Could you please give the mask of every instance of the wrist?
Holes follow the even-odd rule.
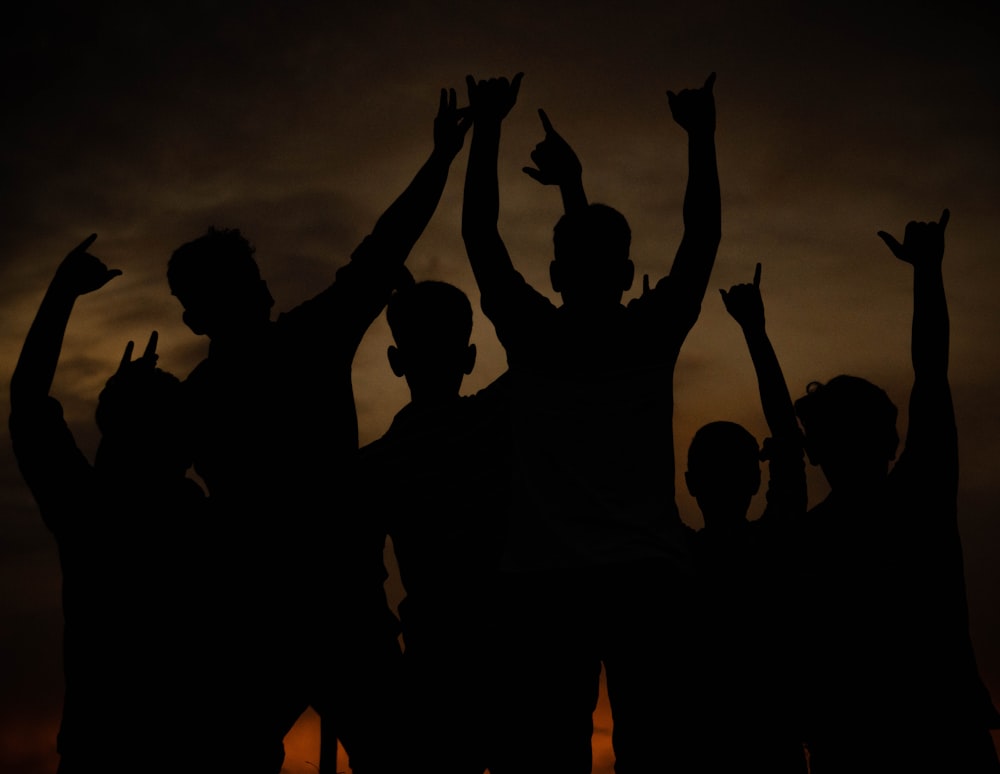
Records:
[[[429,159],[431,162],[442,163],[450,165],[462,147],[455,148],[444,145],[435,145],[432,150]]]
[[[69,278],[62,276],[57,273],[50,284],[47,295],[52,301],[67,301],[72,302],[81,295]]]

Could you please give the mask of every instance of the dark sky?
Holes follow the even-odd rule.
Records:
[[[207,342],[188,332],[164,279],[169,252],[212,225],[240,227],[251,239],[280,311],[322,289],[428,155],[439,88],[454,86],[464,98],[464,77],[525,74],[519,101],[505,124],[501,158],[501,231],[519,270],[544,290],[559,196],[520,173],[542,132],[535,111],[541,106],[582,158],[589,197],[618,207],[631,222],[637,274],[664,275],[680,238],[686,155],[684,134],[671,120],[664,92],[698,85],[717,71],[718,151],[723,198],[723,241],[701,318],[684,346],[676,375],[675,431],[680,460],[696,427],[715,419],[738,420],[761,438],[765,433],[750,362],[741,336],[714,290],[748,280],[760,259],[769,330],[795,398],[812,381],[852,372],[882,385],[907,416],[911,274],[875,236],[879,229],[901,236],[907,220],[931,220],[951,208],[944,270],[952,318],[951,376],[959,422],[962,474],[960,510],[974,638],[985,680],[1000,698],[1000,364],[994,350],[1000,334],[1000,238],[1000,64],[996,50],[998,11],[979,3],[917,4],[905,11],[790,2],[669,4],[496,2],[274,3],[225,1],[198,3],[40,3],[8,13],[3,29],[0,249],[0,384],[4,393],[25,332],[54,268],[68,250],[94,231],[100,235],[92,251],[125,274],[76,306],[55,387],[85,451],[94,449],[93,413],[98,392],[127,342],[160,331],[160,365],[182,376],[205,354]],[[0,451],[0,770],[29,774],[52,771],[51,743],[59,708],[59,575],[55,549],[3,443]],[[447,279],[477,298],[459,233],[464,151],[456,161],[439,209],[408,263],[417,278]],[[408,395],[385,361],[388,331],[380,318],[361,346],[354,375],[363,443],[379,436]],[[477,307],[474,337],[481,357],[465,389],[482,387],[502,371],[502,351]],[[682,516],[697,527],[696,506],[679,487]],[[811,503],[826,494],[821,478],[811,477]]]

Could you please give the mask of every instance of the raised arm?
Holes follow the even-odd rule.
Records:
[[[902,244],[884,230],[877,233],[897,258],[911,265],[914,272],[914,304],[911,345],[911,355],[916,379],[947,379],[949,352],[949,318],[943,280],[942,267],[944,248],[944,232],[950,217],[949,211],[945,208],[939,222],[910,222],[906,227]]]
[[[669,105],[674,119],[688,134],[688,178],[683,207],[684,233],[670,273],[671,282],[680,296],[699,308],[707,287],[721,237],[721,200],[715,148],[715,107],[713,91],[716,73],[712,73],[701,88],[684,90],[677,94],[667,91]]]
[[[769,461],[770,471],[767,495],[769,516],[778,513],[786,515],[804,512],[807,506],[807,492],[802,438],[791,397],[777,357],[766,331],[764,307],[760,291],[761,264],[757,262],[752,283],[735,285],[727,291],[719,290],[727,311],[741,327],[755,370],[761,402],[770,435],[764,442],[763,458]]]
[[[499,78],[476,82],[471,76],[467,76],[470,106],[475,124],[471,143],[465,183],[462,219],[462,235],[473,272],[482,295],[493,293],[502,288],[515,271],[498,229],[499,207],[499,192],[497,166],[502,121],[516,102],[522,76],[519,72],[513,79]]]
[[[430,155],[406,189],[388,208],[377,221],[372,231],[372,237],[378,241],[382,259],[395,266],[401,266],[423,232],[437,208],[446,183],[451,163],[462,148],[465,135],[472,121],[466,109],[458,109],[455,89],[441,89],[438,113],[434,121],[433,148]]]
[[[727,311],[741,327],[755,369],[763,411],[771,436],[799,438],[799,429],[792,401],[777,357],[766,331],[764,307],[760,291],[761,264],[757,262],[752,283],[735,285],[727,291],[719,290]]]
[[[383,310],[393,290],[403,281],[405,261],[436,210],[445,186],[451,163],[461,149],[471,121],[468,111],[457,107],[455,91],[442,89],[433,131],[434,143],[430,155],[407,187],[378,219],[371,232],[353,252],[350,263],[337,272],[336,281],[324,292],[295,310],[299,319],[307,321],[307,328],[319,335],[326,335],[332,330],[345,347],[356,349],[371,324]]]
[[[911,452],[918,448],[935,457],[941,466],[950,465],[957,485],[957,438],[948,374],[950,324],[942,271],[944,248],[944,233],[950,217],[949,211],[945,208],[938,222],[911,222],[907,224],[902,244],[885,231],[877,233],[897,258],[913,266],[913,315],[911,339],[911,353],[914,371],[914,383],[910,398],[906,449]]]
[[[536,146],[530,156],[536,167],[523,167],[524,172],[543,185],[557,185],[560,189],[565,213],[587,208],[588,202],[582,181],[582,166],[574,150],[554,128],[544,110],[539,109],[538,113],[546,136]]]
[[[44,296],[27,335],[11,379],[10,396],[12,409],[23,403],[41,400],[50,393],[68,321],[77,297],[101,288],[116,276],[121,274],[120,270],[107,268],[100,260],[87,251],[97,238],[93,233],[66,256],[57,269]]]

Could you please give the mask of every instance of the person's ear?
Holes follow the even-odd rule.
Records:
[[[477,352],[475,344],[470,344],[466,351],[463,367],[463,373],[467,375],[473,371],[475,365]]]
[[[689,471],[685,471],[684,478],[688,493],[693,497],[697,499],[698,495],[698,490],[696,478]]]
[[[804,449],[811,465],[819,467],[823,464],[822,455],[816,450],[815,446],[809,443],[808,439],[806,439],[803,444]]]
[[[635,268],[634,263],[630,260],[626,260],[622,270],[621,280],[623,291],[628,291],[631,287],[634,280]]]
[[[405,359],[403,355],[397,347],[390,345],[387,350],[387,355],[391,369],[397,377],[402,377],[406,374],[405,363]]]
[[[259,280],[258,293],[261,300],[262,306],[266,306],[266,308],[270,310],[275,302],[264,279]]]
[[[549,268],[550,280],[553,290],[557,293],[561,293],[563,289],[562,265],[554,259],[550,264]]]
[[[895,460],[899,444],[899,438],[894,429],[888,447],[888,457],[889,461]]]

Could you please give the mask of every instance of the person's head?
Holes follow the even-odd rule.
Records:
[[[167,277],[172,294],[178,298],[184,309],[183,320],[197,334],[216,338],[237,335],[268,320],[274,301],[260,275],[254,256],[255,249],[238,229],[218,229],[211,227],[204,235],[177,248],[168,262]]]
[[[623,293],[631,287],[634,276],[634,266],[629,257],[631,234],[627,221],[622,214],[605,204],[590,204],[585,208],[567,213],[560,218],[554,229],[554,259],[550,265],[550,277],[553,289],[561,295],[565,305],[576,307],[603,307],[620,303]]]
[[[472,307],[465,293],[453,285],[437,281],[422,281],[402,288],[393,294],[387,305],[387,320],[396,345],[388,347],[388,358],[394,374],[405,378],[414,400],[447,398],[458,395],[464,375],[471,373],[475,363],[476,349],[470,342],[472,326]]]
[[[881,481],[887,476],[890,463],[895,457],[899,441],[896,425],[897,409],[884,390],[862,378],[840,374],[826,383],[813,382],[808,385],[806,395],[795,401],[795,410],[805,435],[805,448],[811,463],[820,467],[832,489],[847,488],[863,488]]]
[[[108,379],[99,397],[96,420],[101,436],[94,464],[98,469],[126,479],[126,483],[140,483],[144,481],[161,481],[183,477],[192,463],[192,457],[182,383],[176,376],[153,366],[151,362],[140,359],[133,362],[123,362],[118,371]]]
[[[740,424],[726,421],[717,421],[705,425],[696,432],[689,447],[685,481],[689,492],[698,502],[707,527],[722,527],[744,521],[752,499],[759,489],[761,481],[760,462],[760,449],[756,438]]]

